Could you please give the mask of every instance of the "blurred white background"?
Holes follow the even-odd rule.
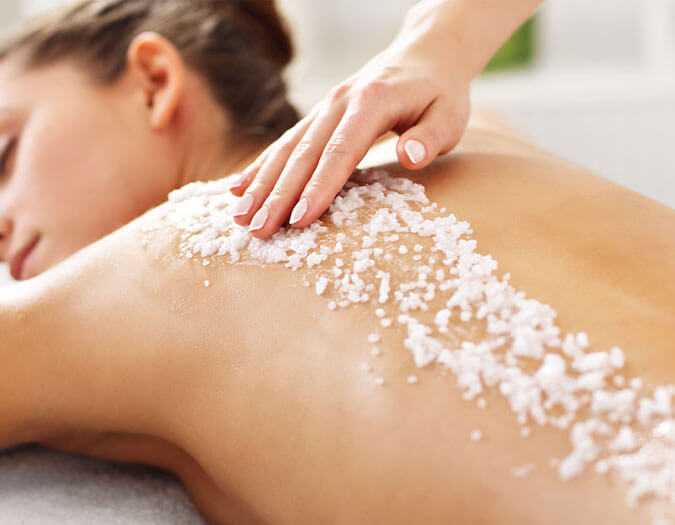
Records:
[[[675,0],[547,0],[538,12],[535,29],[535,58],[529,66],[520,70],[482,75],[474,81],[472,91],[473,105],[488,107],[498,112],[538,145],[645,195],[675,208]],[[279,0],[279,5],[293,31],[298,54],[287,73],[293,100],[303,112],[309,110],[333,86],[350,75],[389,43],[398,31],[404,14],[416,0]],[[0,5],[0,29],[58,3],[64,0],[1,0]]]

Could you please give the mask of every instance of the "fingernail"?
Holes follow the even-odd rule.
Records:
[[[260,229],[264,226],[270,214],[268,206],[263,206],[254,216],[251,222],[249,230],[254,231]]]
[[[424,145],[420,142],[414,139],[409,139],[406,143],[404,148],[410,159],[413,164],[416,164],[420,162],[424,159],[426,155],[426,151]]]
[[[236,188],[237,187],[241,185],[245,178],[245,174],[241,174],[230,177],[230,180],[228,189]]]
[[[293,210],[290,219],[290,224],[297,222],[303,218],[308,208],[309,202],[307,197],[303,197],[296,205]]]
[[[237,202],[233,208],[233,216],[245,215],[250,209],[254,202],[254,198],[251,193],[247,193]]]

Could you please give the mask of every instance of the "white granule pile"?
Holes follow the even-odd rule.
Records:
[[[628,504],[650,496],[675,501],[675,385],[658,386],[649,391],[640,377],[625,376],[626,358],[621,348],[592,349],[590,338],[585,332],[563,334],[555,324],[556,311],[509,285],[510,273],[496,276],[497,260],[477,252],[470,225],[428,201],[424,187],[403,176],[395,178],[381,169],[356,170],[321,218],[304,228],[284,227],[268,239],[255,239],[246,228],[234,223],[230,208],[239,200],[228,191],[229,179],[191,183],[171,193],[158,222],[146,228],[145,247],[153,230],[169,226],[180,231],[180,255],[205,264],[214,259],[229,263],[263,265],[281,263],[294,272],[302,269],[302,276],[332,311],[358,304],[371,310],[373,326],[404,333],[403,343],[417,368],[434,364],[453,373],[465,399],[486,407],[486,394],[504,396],[526,438],[532,425],[550,426],[568,434],[571,451],[554,465],[562,481],[577,477],[590,467],[597,473],[615,475],[625,483]],[[381,335],[373,331],[366,337],[369,344],[381,342]],[[483,438],[479,430],[472,431],[471,440]],[[383,377],[373,378],[376,385],[384,385]],[[380,350],[372,348],[371,355],[379,355]]]

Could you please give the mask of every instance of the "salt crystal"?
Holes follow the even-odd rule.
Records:
[[[525,438],[530,436],[531,432],[530,428],[526,426],[525,426],[520,429],[520,435]]]
[[[372,367],[367,363],[365,363],[365,362],[361,364],[361,367],[363,371],[368,373],[372,371]]]
[[[589,351],[589,336],[584,332],[561,334],[555,323],[556,311],[509,285],[510,273],[496,277],[497,260],[477,252],[471,225],[440,209],[425,196],[425,187],[405,177],[395,177],[380,169],[357,171],[338,193],[325,215],[304,228],[283,227],[268,239],[255,239],[246,228],[233,223],[231,209],[236,200],[220,181],[191,183],[170,193],[166,204],[157,209],[157,224],[147,229],[148,233],[169,225],[180,231],[179,256],[190,259],[201,255],[203,266],[218,258],[232,264],[282,263],[292,271],[303,270],[303,286],[311,286],[306,270],[317,266],[323,275],[316,280],[317,295],[324,294],[330,284],[337,298],[327,303],[330,310],[369,302],[382,325],[392,321],[376,304],[394,303],[400,313],[394,317],[405,333],[403,343],[417,367],[438,364],[441,373],[453,372],[464,399],[477,399],[477,405],[483,409],[488,391],[502,395],[521,426],[531,421],[568,434],[572,449],[561,462],[550,460],[562,481],[576,477],[591,465],[598,471],[613,471],[625,481],[629,503],[650,495],[667,498],[675,492],[675,417],[673,406],[675,387],[669,385],[642,392],[645,383],[639,378],[627,378],[614,372],[626,366],[626,357],[618,345],[606,351]],[[414,252],[410,258],[400,256],[409,251],[403,242],[384,249],[375,246],[376,239],[388,244],[398,241],[402,232]],[[485,330],[450,322],[453,310],[464,323],[474,318],[485,323]],[[339,256],[331,265],[328,257],[354,247],[349,265]],[[639,440],[629,425],[640,425],[646,440]],[[416,268],[417,263],[430,254],[427,265]],[[379,334],[368,335],[370,343],[380,341]],[[472,439],[481,440],[482,432],[474,429]],[[381,351],[373,346],[370,353],[376,357]],[[375,384],[384,384],[384,378],[374,377]],[[531,426],[523,427],[520,434],[528,434]],[[426,255],[424,243],[432,243]]]
[[[375,347],[373,347],[370,353],[372,353],[370,354],[376,357],[379,357],[381,354],[381,352],[379,348]]]
[[[643,386],[643,381],[640,377],[635,377],[630,380],[629,383],[630,388],[634,389],[635,390],[640,390]]]
[[[317,295],[322,295],[324,292],[326,288],[329,281],[328,280],[325,276],[321,276],[317,282],[316,285],[315,290]]]
[[[478,441],[482,439],[482,433],[480,430],[476,429],[475,429],[471,431],[470,435],[470,439],[473,441]]]
[[[623,425],[616,436],[609,444],[609,446],[613,451],[624,452],[630,451],[636,448],[638,444],[636,436],[629,426]]]
[[[380,323],[382,327],[387,327],[391,326],[392,322],[392,319],[388,318],[383,318],[385,319],[381,319]]]
[[[211,286],[210,285],[210,281],[209,280],[205,280],[204,282],[204,286],[207,287]]]
[[[609,358],[611,366],[618,369],[623,367],[625,363],[625,358],[622,350],[617,347],[613,347],[610,351],[610,358]]]
[[[669,419],[662,422],[654,429],[653,433],[654,437],[661,438],[670,443],[675,443],[675,420]]]
[[[372,333],[368,335],[368,342],[372,343],[376,343],[380,341],[381,340],[381,336],[379,334],[375,333]]]
[[[407,383],[409,384],[413,384],[418,382],[418,377],[415,375],[409,375],[407,378]]]

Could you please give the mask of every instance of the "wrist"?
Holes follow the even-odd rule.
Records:
[[[500,47],[511,35],[537,8],[543,0],[514,0],[508,3],[501,0],[423,0],[415,5],[407,12],[402,27],[391,46],[425,54],[435,65],[440,73],[447,71],[455,78],[458,74],[468,82],[477,76]]]

